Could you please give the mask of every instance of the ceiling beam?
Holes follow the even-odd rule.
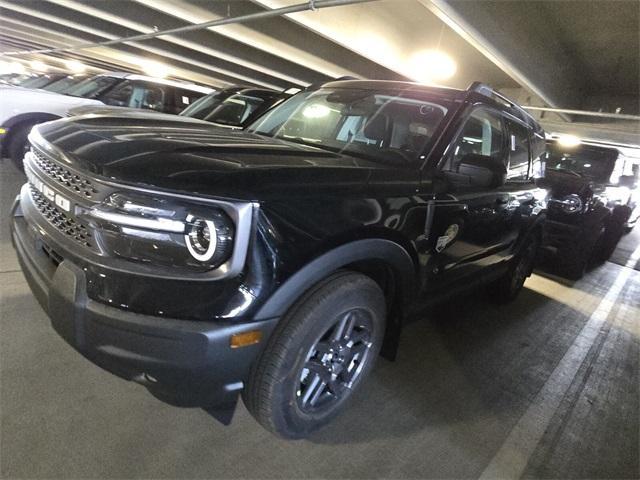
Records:
[[[540,24],[533,25],[531,19],[536,18],[535,2],[498,2],[494,5],[490,2],[471,2],[451,0],[418,0],[446,24],[455,31],[482,54],[525,88],[540,98],[543,102],[552,107],[564,107],[574,105],[580,96],[580,84],[571,68],[572,62],[550,44],[546,44],[545,37],[552,38],[554,33],[540,30]],[[504,14],[507,8],[517,9],[518,17],[522,20],[516,23],[508,21]]]
[[[218,87],[235,83],[239,83],[278,89],[286,87],[288,83],[277,84],[272,82],[270,77],[263,81],[261,74],[245,75],[211,66],[204,55],[198,60],[185,56],[183,51],[169,45],[167,49],[156,48],[147,42],[126,42],[130,47],[134,47],[141,58],[149,57],[144,52],[148,52],[157,56],[159,61],[169,58],[179,63],[191,65],[191,67],[183,65],[183,70],[193,69],[194,71],[208,76],[216,80],[212,83]],[[42,8],[38,11],[22,6],[0,1],[0,7],[6,7],[5,12],[9,16],[10,10],[18,13],[23,23],[37,25],[44,29],[43,24],[48,26],[48,31],[53,33],[57,31],[72,32],[72,44],[90,40],[108,38],[119,38],[107,32],[93,28],[86,22],[82,24],[73,21],[68,18],[53,15],[43,12]],[[53,49],[44,49],[43,52],[60,51],[69,52],[64,46]],[[119,50],[127,50],[131,51],[129,47],[121,45]],[[187,78],[182,73],[182,78]],[[110,47],[114,51],[118,50]],[[140,70],[139,64],[137,70]]]

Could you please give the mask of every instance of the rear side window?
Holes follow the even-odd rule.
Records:
[[[527,180],[529,176],[530,144],[529,129],[523,125],[514,121],[506,119],[509,135],[509,161],[507,179],[518,180]]]
[[[166,111],[166,87],[158,85],[148,84],[135,85],[134,94],[130,105],[135,108],[149,109],[164,112]]]
[[[112,89],[109,93],[104,96],[102,100],[105,104],[124,107],[129,106],[129,101],[132,95],[133,91],[133,87],[132,83],[128,81],[124,81],[118,86]]]
[[[533,133],[532,138],[531,146],[532,166],[530,176],[534,178],[539,178],[544,176],[544,163],[547,149],[544,131],[539,130]]]
[[[150,83],[125,81],[105,95],[102,100],[109,105],[154,110],[164,112],[166,103],[166,96],[165,86],[152,84]]]

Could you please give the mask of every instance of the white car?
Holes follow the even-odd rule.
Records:
[[[61,94],[12,86],[0,86],[0,155],[9,157],[20,167],[28,145],[27,136],[34,125],[68,116],[70,109],[85,106],[91,107],[109,105],[134,108],[148,109],[166,113],[178,113],[197,99],[213,91],[212,89],[188,83],[154,78],[130,73],[111,73],[91,77],[73,86]]]

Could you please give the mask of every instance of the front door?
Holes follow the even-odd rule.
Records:
[[[509,225],[514,205],[509,191],[499,186],[489,187],[480,187],[456,181],[453,175],[446,193],[436,194],[432,206],[432,220],[429,233],[431,253],[427,275],[428,290],[440,290],[455,282],[472,277],[501,260],[501,253],[507,249],[512,238]],[[457,172],[463,157],[471,155],[503,164],[506,172],[507,154],[507,133],[501,112],[482,106],[473,109],[461,130],[444,164],[444,172]]]

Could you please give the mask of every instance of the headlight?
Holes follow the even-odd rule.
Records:
[[[198,217],[190,214],[186,218],[186,225],[184,239],[188,250],[192,257],[201,262],[209,262],[217,266],[228,257],[231,251],[233,241],[232,234],[233,229],[229,223],[220,212],[215,212],[210,219]]]
[[[581,198],[575,194],[571,194],[566,196],[559,202],[563,210],[567,213],[574,213],[582,210],[583,204]]]
[[[91,209],[88,214],[96,225],[105,254],[152,265],[176,268],[184,267],[193,270],[210,270],[220,267],[232,256],[235,230],[233,221],[222,208],[169,198],[149,197],[133,194],[116,193],[107,198],[102,204]]]

